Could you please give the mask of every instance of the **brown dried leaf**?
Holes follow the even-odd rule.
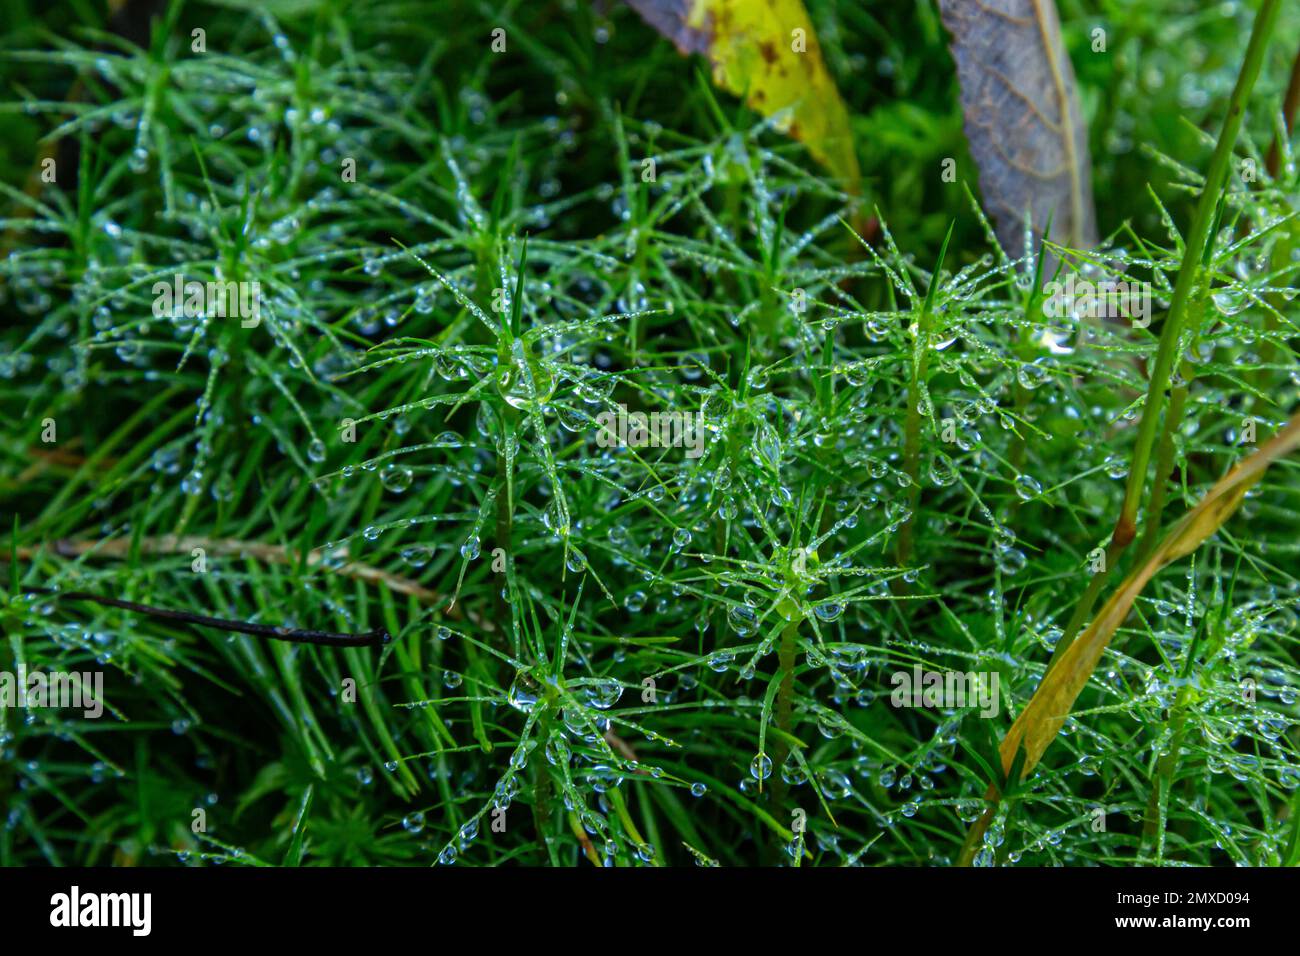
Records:
[[[672,42],[683,55],[698,54],[707,55],[710,42],[710,33],[703,27],[692,27],[689,22],[692,8],[695,4],[692,0],[626,0],[629,6],[638,12],[644,20]]]
[[[1050,219],[1052,240],[1076,248],[1088,248],[1097,242],[1086,128],[1079,105],[1073,69],[1062,44],[1059,21],[1053,0],[940,0],[941,17],[952,36],[951,48],[957,67],[966,135],[979,171],[980,187],[1003,249],[1013,257],[1024,254],[1025,211],[1029,212],[1036,245]]]

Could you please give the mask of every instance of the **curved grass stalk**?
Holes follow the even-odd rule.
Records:
[[[1013,787],[1030,774],[1068,717],[1074,702],[1087,684],[1102,655],[1146,584],[1164,566],[1193,552],[1228,520],[1238,507],[1249,489],[1260,480],[1270,465],[1300,447],[1300,412],[1279,432],[1250,456],[1242,460],[1175,524],[1147,560],[1132,570],[1111,596],[1087,630],[1060,657],[1057,664],[1047,672],[1030,701],[1010,728],[999,749],[1002,768]],[[969,831],[957,864],[969,866],[1002,796],[992,784],[984,797],[991,804]]]
[[[1264,0],[1253,24],[1248,46],[1197,204],[1175,284],[1170,309],[1162,329],[1128,473],[1122,506],[1107,550],[1105,568],[1094,576],[1077,606],[1049,662],[1049,672],[1072,645],[1118,559],[1137,535],[1137,514],[1142,498],[1165,395],[1169,387],[1173,364],[1202,273],[1211,228],[1248,101],[1259,74],[1275,26],[1280,5],[1278,0]],[[1172,436],[1169,425],[1175,417],[1171,408],[1165,432]],[[1148,510],[1147,520],[1158,522],[1158,516]]]
[[[1261,69],[1280,9],[1280,0],[1264,0],[1255,20],[1243,63],[1229,101],[1228,108],[1197,204],[1174,289],[1170,309],[1161,333],[1127,481],[1121,512],[1113,533],[1113,541],[1125,546],[1134,539],[1137,529],[1137,513],[1143,496],[1152,449],[1175,358],[1186,324],[1193,292],[1200,278],[1203,259],[1217,203],[1227,178],[1229,167],[1249,98]]]

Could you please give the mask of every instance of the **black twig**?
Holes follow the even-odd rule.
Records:
[[[343,633],[295,628],[225,619],[131,602],[78,591],[58,591],[53,589],[29,587],[23,589],[29,593],[45,594],[60,599],[88,601],[136,612],[163,619],[284,641],[336,647],[380,645],[392,641],[388,630],[382,628],[360,633]]]

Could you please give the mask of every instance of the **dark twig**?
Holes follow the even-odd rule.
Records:
[[[56,598],[92,602],[136,612],[159,618],[284,641],[338,647],[379,645],[392,641],[389,632],[383,628],[361,633],[341,633],[303,629],[231,620],[157,607],[76,591],[58,591],[46,588],[24,588],[27,593],[45,594]]]

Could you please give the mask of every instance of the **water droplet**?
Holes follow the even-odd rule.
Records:
[[[1026,555],[1018,549],[1011,547],[1000,547],[995,550],[995,563],[1000,572],[1007,575],[1014,575],[1024,569],[1027,563]]]
[[[540,696],[537,690],[536,682],[526,675],[520,674],[516,678],[510,689],[508,696],[508,703],[516,709],[526,713],[532,711],[536,705]]]
[[[382,469],[380,477],[381,483],[385,489],[391,493],[400,494],[406,491],[412,483],[413,471],[409,467],[393,464],[389,464]]]
[[[1020,366],[1017,372],[1017,379],[1020,385],[1026,389],[1032,390],[1037,388],[1046,381],[1048,373],[1044,366],[1035,361],[1031,363]]]
[[[620,786],[624,778],[617,770],[607,765],[595,765],[587,772],[586,779],[596,793],[604,793]]]
[[[756,610],[745,605],[737,605],[730,607],[727,613],[728,622],[740,637],[746,637],[752,634],[757,629],[758,617]]]
[[[1038,497],[1042,494],[1042,489],[1040,483],[1031,476],[1024,474],[1019,474],[1014,481],[1014,485],[1016,492],[1021,499],[1026,500],[1031,500]]]
[[[399,554],[407,564],[415,568],[419,568],[425,566],[431,558],[433,552],[430,547],[423,545],[412,545],[402,549]]]
[[[931,463],[929,474],[932,482],[939,487],[946,487],[952,485],[956,480],[957,476],[956,471],[952,463],[946,456],[936,455]]]
[[[609,679],[585,686],[582,689],[588,703],[594,708],[604,710],[611,708],[621,697],[623,690],[622,686],[617,680]]]
[[[842,615],[845,609],[845,605],[833,602],[825,602],[814,607],[814,613],[819,620],[829,623],[839,619]]]

